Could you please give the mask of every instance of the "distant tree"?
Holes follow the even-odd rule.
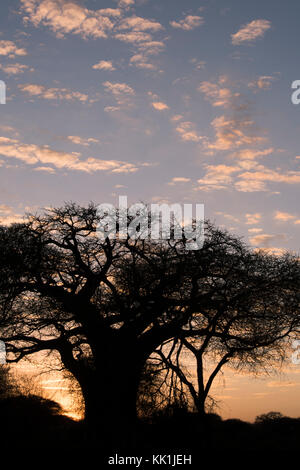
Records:
[[[155,352],[156,357],[169,369],[173,371],[188,391],[198,412],[203,414],[216,404],[209,394],[214,381],[225,365],[238,370],[246,370],[254,373],[278,369],[290,351],[287,343],[288,337],[299,334],[299,292],[300,280],[299,259],[288,254],[281,257],[267,255],[263,252],[251,252],[238,240],[219,232],[220,239],[213,248],[214,258],[210,267],[213,276],[201,278],[201,289],[210,296],[201,306],[201,310],[193,315],[188,324],[189,334],[180,334],[162,344]],[[185,364],[194,359],[196,366],[196,381],[192,376]],[[203,336],[203,328],[207,329]]]
[[[94,205],[85,208],[69,203],[65,207],[51,210],[41,216],[31,216],[28,222],[0,228],[0,277],[1,315],[5,320],[1,328],[0,339],[6,342],[9,363],[43,350],[57,351],[65,368],[72,373],[80,385],[83,394],[87,421],[96,427],[100,424],[112,436],[135,421],[137,394],[146,361],[163,344],[170,340],[187,341],[201,348],[206,344],[226,361],[248,349],[267,352],[269,347],[280,342],[299,327],[299,260],[290,256],[277,258],[248,250],[240,240],[206,222],[206,236],[203,248],[197,251],[186,250],[185,240],[176,241],[122,240],[98,239],[96,232],[100,218]]]
[[[276,412],[273,411],[257,416],[255,420],[255,424],[262,424],[274,422],[284,419],[286,417],[280,412]]]

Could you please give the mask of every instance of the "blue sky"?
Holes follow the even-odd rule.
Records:
[[[0,106],[1,221],[7,223],[20,218],[27,211],[72,200],[85,204],[89,201],[117,203],[117,195],[127,195],[130,201],[196,203],[205,203],[206,216],[244,237],[250,245],[280,252],[286,249],[299,250],[300,211],[298,207],[300,151],[299,147],[300,107],[291,103],[291,83],[300,78],[298,45],[300,2],[272,0],[257,1],[133,0],[109,1],[15,0],[1,2],[0,77],[7,84],[7,104]]]

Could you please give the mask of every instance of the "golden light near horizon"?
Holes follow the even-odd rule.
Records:
[[[212,388],[211,395],[215,398],[217,406],[215,412],[221,415],[223,419],[238,418],[252,423],[257,415],[271,411],[280,411],[284,414],[296,418],[300,416],[298,401],[300,390],[300,370],[299,365],[287,364],[285,368],[279,370],[272,375],[259,375],[255,377],[249,373],[237,374],[229,368],[225,368],[223,374],[217,379]],[[73,390],[74,385],[67,380],[64,376],[56,373],[50,374],[46,372],[41,375],[41,370],[27,364],[17,366],[17,376],[28,376],[30,382],[35,384],[36,393],[41,393],[44,397],[57,402],[61,405],[63,414],[75,420],[81,420],[84,416],[84,405],[80,396],[80,390]],[[185,366],[190,368],[193,379],[196,381],[193,362],[187,358]],[[11,366],[12,372],[15,367]]]
[[[78,421],[84,419],[84,406],[80,396],[80,390],[75,390],[71,388],[73,386],[64,378],[59,378],[53,379],[49,378],[41,382],[41,387],[44,393],[44,396],[59,403],[62,408],[62,414],[73,419]]]

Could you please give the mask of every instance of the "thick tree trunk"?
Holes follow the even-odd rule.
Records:
[[[205,408],[205,399],[206,397],[198,395],[197,399],[195,403],[197,411],[200,417],[205,417],[206,413]]]
[[[96,442],[101,435],[102,448],[114,448],[119,449],[123,447],[127,448],[134,444],[135,434],[135,430],[137,422],[136,403],[139,384],[143,367],[140,355],[128,348],[124,351],[119,348],[106,353],[96,365],[96,370],[91,373],[88,380],[80,381],[85,404],[85,421],[90,435]]]

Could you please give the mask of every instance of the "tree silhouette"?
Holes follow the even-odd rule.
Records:
[[[9,370],[7,366],[1,365],[0,368],[0,400],[9,396],[14,395],[17,391],[17,385],[15,381],[12,378],[9,373]]]
[[[299,261],[288,254],[279,258],[260,252],[252,253],[247,251],[245,247],[240,245],[241,250],[235,253],[221,252],[219,260],[217,255],[214,261],[216,270],[213,278],[208,279],[211,290],[211,304],[204,306],[198,314],[194,314],[189,326],[190,335],[179,335],[165,342],[155,352],[160,362],[173,371],[189,393],[198,412],[204,415],[209,398],[211,407],[215,403],[209,394],[214,380],[226,364],[237,370],[247,370],[251,372],[269,372],[274,366],[277,370],[287,356],[290,349],[287,343],[289,337],[299,333],[297,329],[299,325]],[[194,358],[196,366],[196,381],[192,377],[185,365],[187,352],[190,359]],[[204,326],[208,327],[206,335],[198,334]]]
[[[57,351],[65,368],[72,373],[80,385],[85,403],[86,420],[92,426],[105,428],[109,437],[121,432],[136,419],[136,401],[140,381],[147,359],[168,340],[207,342],[221,354],[233,356],[239,350],[241,361],[245,357],[242,352],[247,350],[265,352],[273,345],[278,344],[299,327],[299,259],[288,256],[277,258],[249,251],[239,239],[206,223],[206,236],[203,248],[197,251],[186,250],[184,240],[173,241],[118,239],[98,239],[96,231],[100,218],[93,203],[86,208],[70,203],[61,208],[51,210],[40,216],[31,216],[28,222],[0,228],[0,288],[2,325],[0,339],[6,342],[9,362],[16,362],[27,356],[43,350]]]

